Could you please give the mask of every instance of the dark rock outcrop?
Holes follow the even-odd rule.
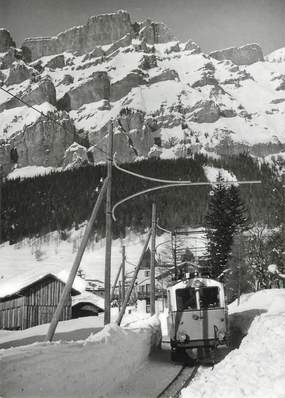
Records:
[[[192,111],[191,115],[191,119],[193,122],[200,123],[212,123],[218,120],[220,116],[220,110],[218,106],[214,101],[210,100],[205,100],[207,101],[200,101],[190,110]]]
[[[62,163],[66,148],[70,146],[74,140],[74,128],[72,123],[67,115],[63,113],[58,114],[48,113],[49,119],[43,116],[42,116],[34,123],[25,127],[21,133],[17,133],[10,141],[11,145],[17,150],[18,156],[18,163],[20,167],[24,167],[30,165],[46,166],[59,167]],[[55,123],[54,119],[59,123]]]
[[[46,78],[39,82],[36,86],[32,86],[27,89],[22,95],[18,94],[19,98],[30,105],[39,105],[45,102],[49,102],[51,104],[55,106],[56,104],[56,91],[54,86],[51,80]],[[0,105],[0,112],[7,109],[11,109],[17,107],[23,106],[22,102],[14,97],[6,102]]]
[[[24,81],[38,74],[38,72],[32,68],[27,66],[23,61],[19,61],[21,62],[15,62],[11,68],[10,68],[8,76],[6,80],[5,79],[5,83],[8,87],[10,85],[22,83]]]
[[[259,61],[264,61],[263,53],[261,47],[257,44],[247,44],[247,45],[239,47],[238,48],[234,47],[216,51],[210,53],[210,56],[220,61],[223,60],[231,60],[234,64],[239,65],[249,65]]]
[[[151,69],[155,67],[157,67],[157,59],[156,55],[152,54],[148,54],[150,55],[144,55],[141,62],[140,61],[139,67],[145,70],[147,70]]]
[[[120,48],[122,48],[130,46],[132,41],[132,35],[129,33],[111,45],[105,53],[106,55],[107,56],[111,54],[115,51],[119,49]]]
[[[0,165],[2,166],[2,170],[5,176],[6,175],[12,170],[13,164],[11,160],[11,152],[12,148],[11,144],[4,141],[0,140]]]
[[[2,73],[0,69],[0,82],[4,82],[5,78],[6,80],[6,76],[3,72]]]
[[[260,157],[264,157],[279,152],[284,151],[284,144],[274,142],[262,143],[258,143],[253,145],[249,145],[245,143],[241,143],[234,141],[231,137],[231,132],[228,134],[222,130],[221,134],[222,136],[219,142],[213,149],[220,155],[237,155],[241,153],[251,153],[255,156]]]
[[[9,50],[0,56],[0,69],[5,69],[10,68],[13,63],[17,60],[16,56],[16,52],[15,48],[9,48]]]
[[[218,85],[218,82],[214,76],[214,74],[212,73],[206,72],[202,74],[201,79],[198,80],[192,84],[192,87],[195,88],[202,87],[208,85]]]
[[[171,80],[175,80],[180,81],[178,73],[174,70],[168,69],[165,70],[164,70],[159,74],[149,79],[149,84],[152,84],[157,83],[163,81]]]
[[[281,91],[285,90],[285,75],[280,75],[279,78],[280,82],[281,81],[279,85],[278,85],[276,89],[277,91]]]
[[[101,72],[100,71],[93,73],[92,77],[86,81],[82,84],[72,89],[63,97],[65,102],[70,104],[70,109],[64,108],[68,111],[72,109],[78,109],[84,104],[99,101],[103,99],[110,99],[110,83],[108,75],[105,71]]]
[[[11,47],[16,47],[15,43],[12,38],[9,31],[5,29],[0,29],[0,52],[5,52]]]
[[[69,74],[65,74],[61,82],[59,83],[61,84],[68,85],[73,83],[74,82],[74,78],[73,76]]]
[[[63,54],[61,54],[54,57],[47,62],[45,66],[52,69],[63,68],[65,65],[65,59]]]
[[[93,50],[84,56],[82,61],[84,62],[91,59],[100,57],[104,56],[105,53],[104,52],[101,47],[95,47]]]
[[[201,49],[199,45],[198,44],[191,40],[187,41],[185,45],[183,50],[186,51],[192,51],[192,53],[201,53]]]
[[[54,37],[38,38],[30,38],[25,40],[22,47],[28,48],[31,52],[32,61],[43,56],[61,53],[65,51],[78,52],[78,54],[89,52],[97,46],[110,44],[117,41],[129,33],[132,33],[132,26],[129,14],[125,11],[118,11],[117,13],[100,15],[89,18],[87,24],[82,26],[70,28]]]
[[[89,162],[88,160],[87,149],[83,146],[75,142],[71,144],[71,146],[67,148],[65,152],[63,161],[62,166],[65,170],[73,168],[77,168],[88,164]]]
[[[110,100],[112,101],[116,101],[127,95],[131,90],[133,88],[147,83],[146,77],[144,73],[143,72],[139,70],[135,70],[126,75],[124,78],[112,84],[111,83],[110,96]]]
[[[178,42],[176,43],[168,48],[169,49],[166,49],[165,53],[168,54],[174,53],[176,52],[180,52],[180,47]]]
[[[150,45],[169,42],[175,40],[175,37],[167,27],[164,23],[161,23],[153,22],[149,19],[147,19],[141,24],[141,28],[138,36],[140,40],[144,40],[147,44],[152,44]]]

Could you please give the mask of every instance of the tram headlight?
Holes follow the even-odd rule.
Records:
[[[218,336],[217,336],[219,341],[221,342],[224,341],[225,337],[225,331],[222,330],[218,332]]]
[[[190,339],[189,335],[184,331],[180,331],[182,332],[178,332],[177,336],[177,340],[180,342],[183,342],[184,343],[189,341]]]

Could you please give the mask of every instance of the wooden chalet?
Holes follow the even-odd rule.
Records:
[[[90,316],[98,316],[98,314],[104,311],[105,302],[104,298],[101,297],[91,292],[86,291],[86,292],[80,294],[72,297],[72,318],[76,318]]]
[[[64,288],[65,283],[54,275],[50,273],[38,276],[30,276],[21,280],[10,280],[0,285],[0,329],[21,330],[42,324],[50,322],[58,304]],[[60,320],[69,320],[72,316],[72,304],[71,295],[75,295],[81,293],[73,288],[70,296],[65,304]]]

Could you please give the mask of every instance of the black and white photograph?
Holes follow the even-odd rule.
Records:
[[[285,0],[0,0],[0,398],[285,398]]]

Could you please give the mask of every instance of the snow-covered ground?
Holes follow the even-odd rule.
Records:
[[[84,340],[76,341],[60,341],[52,343],[37,343],[0,351],[1,369],[1,380],[0,395],[4,397],[83,397],[143,398],[155,396],[163,389],[179,370],[179,365],[170,362],[168,350],[163,350],[157,354],[148,355],[160,340],[160,325],[157,318],[133,310],[124,320],[123,328],[112,323],[96,334],[92,334]],[[241,296],[240,304],[234,303],[230,305],[230,317],[234,327],[239,327],[241,332],[246,335],[239,348],[229,353],[226,358],[213,368],[202,368],[190,386],[182,391],[182,398],[229,398],[284,398],[285,384],[285,359],[284,355],[285,343],[284,333],[285,321],[285,289],[271,289]],[[59,332],[79,332],[81,328],[102,326],[102,317],[91,317],[62,322],[59,326]],[[10,338],[22,339],[26,336],[37,335],[46,331],[47,324],[20,332],[0,332],[0,343]],[[165,314],[159,318],[165,322]],[[113,310],[113,319],[118,314]]]
[[[30,397],[90,397],[88,396],[143,398],[150,396],[156,396],[177,372],[177,365],[169,362],[169,353],[163,350],[159,358],[149,358],[150,348],[158,342],[160,333],[159,321],[146,314],[132,310],[123,318],[122,329],[113,324],[104,328],[102,316],[76,319],[59,323],[55,340],[60,340],[50,344],[42,342],[49,325],[42,325],[22,331],[0,331],[0,350],[1,372],[0,396],[7,397],[17,396]],[[212,369],[202,369],[189,388],[183,390],[182,397],[209,398],[268,398],[285,398],[285,339],[284,335],[285,321],[285,289],[271,289],[241,296],[240,304],[234,302],[230,306],[231,329],[245,336],[239,348],[234,350],[221,362]],[[66,241],[60,241],[56,233],[51,234],[48,239],[38,241],[34,239],[25,241],[15,245],[1,244],[0,249],[0,288],[9,285],[10,281],[18,281],[27,270],[30,275],[37,272],[55,272],[63,278],[64,271],[70,268],[83,232],[82,230],[69,232]],[[89,246],[83,258],[82,268],[89,278],[103,279],[104,257],[104,242],[97,242]],[[130,235],[125,241],[129,272],[140,255],[144,241],[142,236]],[[112,261],[113,267],[112,278],[114,278],[121,260],[121,249],[122,241],[113,241],[113,252]],[[193,234],[192,244],[201,246],[203,231],[197,231],[198,239]],[[160,315],[161,326],[163,335],[167,335],[166,324],[166,313]],[[157,244],[167,241],[168,237],[166,233],[158,238]],[[167,255],[165,245],[160,245],[160,256]],[[118,314],[116,309],[112,309],[112,321],[114,322]],[[145,388],[143,380],[149,380]]]
[[[53,273],[61,278],[63,271],[68,272],[72,265],[83,236],[84,230],[84,225],[77,230],[73,230],[67,231],[65,240],[62,240],[58,232],[53,232],[48,234],[41,238],[26,239],[18,243],[11,245],[7,242],[0,245],[0,290],[6,288],[6,284],[22,275],[29,274],[36,274]],[[147,234],[141,235],[133,233],[129,233],[123,242],[121,239],[113,240],[112,245],[112,282],[115,278],[122,259],[122,244],[126,245],[126,256],[127,260],[126,267],[126,272],[132,272],[141,254]],[[97,242],[93,241],[87,246],[82,259],[80,267],[88,279],[104,280],[105,250],[105,240],[103,239]],[[201,254],[205,249],[205,242],[201,245],[204,233],[199,230],[192,229],[193,234],[187,241],[187,243],[195,255]],[[157,254],[162,260],[169,255],[169,249],[166,242],[169,241],[169,234],[165,233],[156,238]]]
[[[211,369],[202,369],[190,386],[182,391],[182,398],[269,398],[284,398],[285,394],[285,319],[285,289],[272,289],[249,294],[242,296],[239,306],[235,301],[230,307],[231,318],[235,327],[239,327],[241,332],[246,335],[238,349],[231,351],[224,360]]]
[[[37,343],[31,345],[13,348],[0,351],[1,369],[0,395],[4,397],[47,397],[51,398],[64,397],[97,397],[104,396],[136,371],[147,358],[152,348],[158,345],[160,340],[160,326],[157,316],[133,323],[129,327],[122,328],[113,323],[105,327],[102,331],[91,335],[85,340],[71,342]]]

